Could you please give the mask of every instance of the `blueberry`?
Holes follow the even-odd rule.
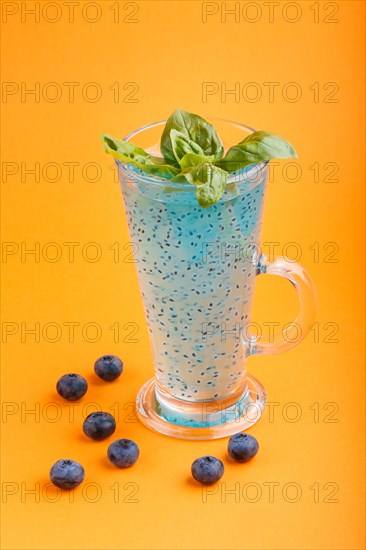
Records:
[[[231,457],[235,460],[239,462],[246,462],[256,455],[259,449],[259,445],[255,437],[251,435],[244,433],[239,433],[234,435],[229,439],[228,446],[228,452]]]
[[[114,417],[110,414],[106,412],[95,412],[88,415],[83,424],[83,430],[86,435],[92,439],[97,440],[103,440],[113,434],[116,428],[116,423]]]
[[[110,462],[120,468],[127,468],[133,465],[137,460],[139,456],[139,448],[135,442],[131,440],[127,439],[120,439],[111,443],[108,449],[107,454]]]
[[[123,370],[123,364],[121,360],[117,356],[111,355],[106,355],[101,357],[95,362],[94,367],[95,372],[99,377],[105,381],[112,381],[120,376]]]
[[[198,481],[205,484],[210,484],[214,483],[219,480],[222,476],[224,472],[224,466],[222,462],[218,459],[212,456],[205,456],[198,458],[193,462],[191,470],[194,478]]]
[[[50,471],[50,478],[52,483],[58,487],[62,489],[71,489],[81,484],[85,476],[85,472],[83,466],[79,463],[73,460],[69,459],[63,459],[57,461],[52,467]]]
[[[80,399],[86,392],[88,388],[88,384],[86,380],[81,375],[72,373],[64,375],[58,380],[56,387],[58,394],[62,397],[68,400],[72,401]]]

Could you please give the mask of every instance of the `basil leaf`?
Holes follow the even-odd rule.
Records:
[[[170,182],[179,183],[187,183],[187,181],[183,173],[181,172],[180,172],[170,180],[172,181]]]
[[[198,164],[210,163],[214,162],[214,156],[205,156],[198,154],[191,153],[187,153],[181,158],[180,163],[182,170]]]
[[[102,135],[103,146],[106,152],[112,154],[113,157],[126,164],[130,164],[137,167],[142,171],[149,174],[168,179],[175,177],[179,173],[179,169],[173,166],[166,164],[163,158],[150,156],[147,152],[131,143],[116,139],[108,135]]]
[[[190,139],[184,134],[173,128],[170,132],[170,137],[173,151],[176,161],[180,164],[181,159],[188,153],[191,153],[199,155],[203,155],[203,152],[200,146]]]
[[[233,172],[252,164],[257,164],[264,161],[268,161],[274,158],[298,158],[296,152],[291,144],[278,135],[264,131],[259,131],[251,134],[238,144],[230,148],[223,159],[215,164],[228,172]]]
[[[186,183],[187,181],[185,174],[186,172],[190,172],[190,168],[199,164],[209,163],[213,163],[214,159],[214,156],[207,156],[191,153],[186,153],[182,158],[180,162],[181,168],[182,171],[176,176],[171,180],[178,183]]]
[[[106,152],[111,153],[115,157],[124,162],[128,162],[123,159],[127,158],[131,160],[142,164],[148,161],[149,158],[151,158],[149,154],[141,148],[136,146],[130,142],[125,142],[108,135],[101,135],[102,139],[104,148]]]
[[[214,127],[201,117],[183,110],[176,110],[169,118],[166,123],[161,139],[160,147],[162,155],[168,163],[177,165],[177,160],[173,148],[171,137],[171,130],[177,130],[200,147],[205,156],[213,155],[217,161],[222,158],[223,152],[223,147]]]
[[[196,185],[196,194],[199,204],[204,208],[205,208],[217,202],[222,196],[225,190],[227,176],[226,172],[210,163],[206,163],[193,166],[189,169],[184,170],[184,174],[187,180],[192,184]]]

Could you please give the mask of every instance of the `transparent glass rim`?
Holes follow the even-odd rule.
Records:
[[[126,176],[128,178],[134,180],[138,179],[139,183],[144,183],[158,187],[163,189],[167,187],[172,188],[176,188],[182,190],[194,191],[194,187],[189,183],[184,183],[172,182],[169,180],[145,174],[137,173],[129,168],[128,164],[115,160],[116,163],[120,169]],[[227,181],[227,185],[234,182],[239,185],[241,183],[254,178],[258,178],[259,173],[265,169],[269,161],[265,161],[258,164],[252,165],[240,173],[237,172],[232,174]],[[165,124],[168,120],[161,120],[143,126],[131,132],[124,137],[122,141],[129,141],[139,134],[154,127]],[[209,122],[217,121],[241,128],[252,133],[256,131],[254,128],[239,122],[227,119],[216,117],[208,117]]]

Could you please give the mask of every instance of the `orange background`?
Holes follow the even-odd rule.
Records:
[[[3,439],[2,464],[2,542],[5,549],[142,549],[364,549],[363,530],[363,248],[363,38],[364,1],[297,2],[302,14],[297,23],[289,2],[281,2],[271,22],[264,2],[254,2],[262,11],[241,1],[238,22],[230,15],[222,22],[221,3],[211,2],[209,9],[218,10],[203,23],[201,1],[174,2],[153,0],[134,3],[99,1],[96,9],[78,1],[73,23],[63,2],[58,2],[62,18],[51,5],[36,23],[30,15],[24,20],[24,2],[3,2],[3,47],[2,78],[6,85],[2,102],[3,222],[3,291],[2,329],[18,331],[3,342],[2,361]],[[277,254],[291,241],[301,248],[301,261],[315,280],[319,295],[318,336],[312,332],[302,344],[287,354],[249,359],[249,370],[264,383],[273,407],[251,431],[262,447],[253,462],[243,465],[230,463],[226,456],[226,440],[195,442],[172,440],[148,431],[131,416],[135,393],[154,371],[134,265],[126,261],[129,237],[118,184],[114,180],[113,161],[103,153],[99,137],[103,131],[119,137],[146,123],[164,118],[179,107],[206,116],[221,116],[280,133],[297,147],[302,175],[296,183],[278,167],[267,192],[263,242],[277,242]],[[140,460],[133,468],[120,472],[107,463],[105,455],[108,442],[94,443],[83,437],[80,426],[91,402],[119,414],[116,436],[134,438],[141,448]],[[297,303],[289,286],[273,277],[258,279],[254,320],[288,322],[294,317]],[[60,458],[73,458],[85,465],[85,483],[74,492],[74,501],[47,486],[49,467]],[[206,453],[224,459],[225,476],[209,496],[189,478],[191,461]],[[54,393],[57,378],[70,370],[86,375],[91,389],[69,419],[70,408]],[[115,384],[98,383],[92,370],[94,359],[108,352],[122,356],[126,371]],[[241,97],[213,95],[202,101],[202,82],[225,83],[229,90],[239,81]],[[99,261],[91,262],[81,256],[84,245],[95,242],[103,252]],[[21,246],[33,247],[40,243],[40,258],[20,255]],[[128,342],[126,322],[138,324],[137,342]],[[41,338],[22,334],[21,326],[29,328],[40,322]],[[285,88],[288,82],[295,82],[302,95],[296,103],[288,100],[295,88]],[[43,245],[56,242],[62,253],[58,262],[47,261],[56,251]],[[103,93],[98,101],[91,101],[93,89],[84,85],[94,81]],[[22,87],[33,88],[38,81],[41,97],[21,94]],[[81,172],[87,163],[97,163],[101,174],[91,182],[96,172]],[[263,93],[257,102],[249,102],[255,90],[244,86],[250,81]],[[66,242],[77,242],[74,262],[69,261]],[[264,82],[279,82],[272,102]],[[73,103],[64,82],[78,82]],[[76,322],[74,343],[70,341],[65,323]],[[95,334],[88,323],[96,323],[102,332],[99,342],[91,342]],[[41,178],[23,173],[40,162]],[[76,162],[74,182],[69,176],[66,163]],[[332,166],[325,163],[337,163],[339,171],[329,183]],[[314,181],[314,163],[320,163],[319,182]],[[119,326],[120,334],[115,343],[111,326]],[[56,329],[61,326],[61,339],[52,343]],[[61,96],[55,103],[49,99],[60,88]],[[110,246],[119,247],[120,257],[116,258]],[[314,95],[315,83],[319,83],[319,99]],[[113,96],[117,81],[121,97]],[[269,484],[277,484],[270,499]],[[83,251],[93,257],[92,247]],[[57,88],[43,86],[54,81]],[[224,492],[237,488],[237,495]]]

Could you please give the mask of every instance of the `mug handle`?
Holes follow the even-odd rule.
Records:
[[[244,339],[243,342],[248,355],[281,353],[291,349],[305,338],[315,321],[317,305],[317,293],[313,282],[306,270],[299,264],[282,257],[275,258],[273,262],[270,262],[265,255],[260,255],[257,265],[257,275],[264,274],[277,275],[289,280],[295,288],[299,299],[300,305],[299,313],[295,321],[286,325],[282,331],[269,338],[261,336],[250,336]]]

